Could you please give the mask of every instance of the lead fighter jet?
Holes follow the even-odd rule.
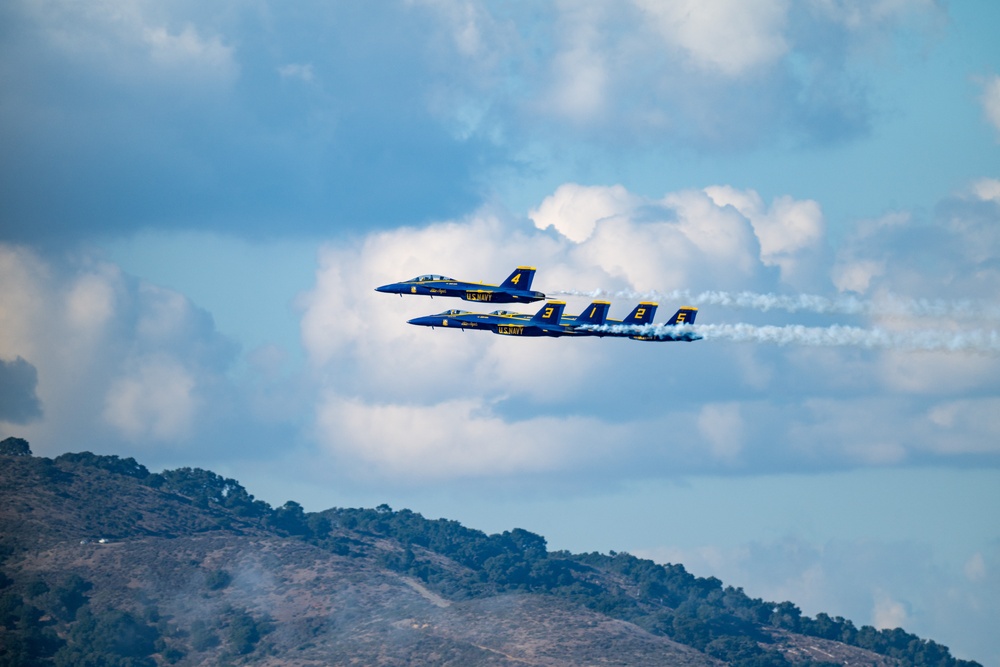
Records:
[[[427,274],[405,281],[384,285],[374,289],[379,292],[388,293],[457,297],[467,301],[502,303],[528,303],[545,299],[545,294],[530,289],[536,268],[523,266],[517,268],[504,282],[498,285],[465,282],[439,275]]]

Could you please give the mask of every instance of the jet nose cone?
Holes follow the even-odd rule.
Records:
[[[440,319],[432,316],[423,316],[408,320],[408,323],[411,324],[421,326],[436,326],[440,325]]]
[[[375,288],[375,291],[384,293],[388,293],[392,292],[392,285],[384,285]]]

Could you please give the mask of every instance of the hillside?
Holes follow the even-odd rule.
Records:
[[[518,529],[491,536],[446,520],[430,521],[407,509],[334,509],[308,514],[294,502],[275,509],[253,498],[239,483],[207,471],[188,468],[154,474],[133,460],[82,453],[52,458],[0,455],[0,665],[540,665],[813,666],[824,664],[888,666],[929,665],[972,667],[978,663],[953,659],[945,647],[898,630],[880,631],[821,614],[812,620],[787,601],[779,604],[753,599],[715,579],[693,577],[679,565],[663,566],[625,554],[575,554],[548,551],[543,537]]]

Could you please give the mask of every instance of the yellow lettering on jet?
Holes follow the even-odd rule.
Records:
[[[466,300],[473,301],[492,301],[492,293],[483,291],[466,291]]]
[[[686,321],[686,313],[682,311],[682,312],[678,313],[677,320],[678,324]]]
[[[644,316],[645,310],[644,308],[638,308],[636,312],[636,319],[640,319]]]
[[[543,319],[547,319],[551,317],[553,313],[554,308],[553,307],[549,307],[547,308],[546,308],[543,315]]]
[[[516,285],[519,281],[521,277],[522,276],[519,272],[511,281],[511,283]]]
[[[507,335],[523,335],[524,327],[519,325],[498,325],[497,332],[498,334]]]

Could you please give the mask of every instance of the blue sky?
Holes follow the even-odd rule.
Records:
[[[0,422],[0,434],[27,437],[38,455],[82,450],[136,457],[150,467],[201,466],[234,477],[272,504],[298,499],[309,509],[387,503],[493,532],[520,526],[547,536],[551,549],[630,551],[743,587],[751,594],[884,627],[903,626],[985,664],[1000,664],[1000,642],[993,631],[1000,595],[1000,53],[994,35],[1000,12],[991,2],[764,0],[496,3],[465,0],[347,3],[41,2],[14,0],[0,8]],[[405,320],[467,304],[376,294],[373,287],[428,272],[495,283],[523,263],[538,267],[534,289],[564,294],[571,314],[584,308],[591,289],[610,294],[612,318],[626,314],[639,294],[657,294],[661,321],[687,300],[715,336],[693,344],[649,344],[624,340],[519,340],[410,327]],[[767,327],[783,327],[791,341],[770,343]],[[744,307],[726,300],[744,291],[754,295]]]

